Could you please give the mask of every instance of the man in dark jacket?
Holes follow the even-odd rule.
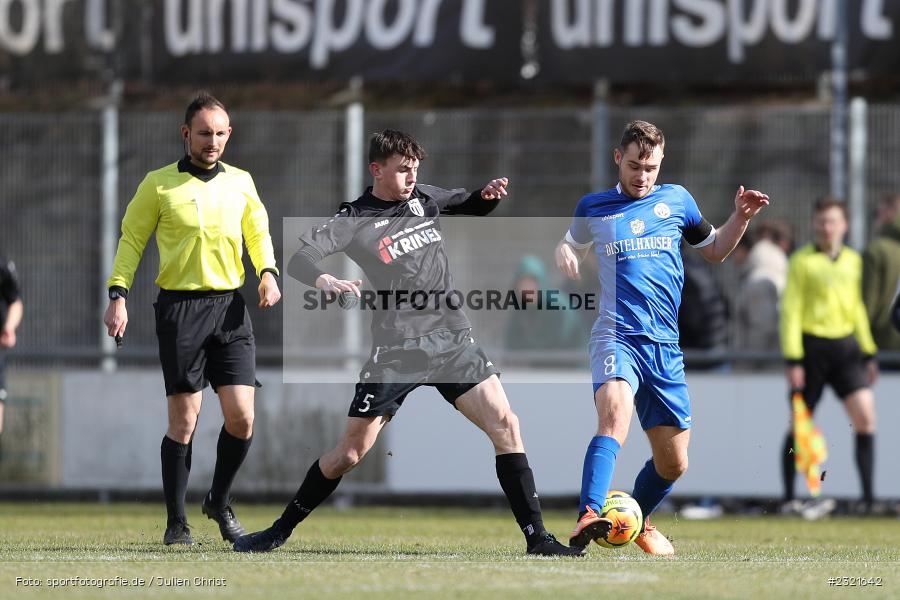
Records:
[[[900,281],[900,193],[883,198],[880,202],[875,227],[878,234],[865,250],[863,257],[863,297],[871,327],[873,337],[879,349],[900,351],[900,332],[893,328],[891,322],[891,309]]]
[[[679,332],[679,344],[684,350],[723,351],[727,348],[728,336],[729,306],[721,288],[711,272],[708,264],[691,252],[682,252],[685,274],[681,305],[678,312]],[[713,368],[720,367],[725,363],[720,362],[708,362],[698,365],[688,365],[694,368],[700,367]]]

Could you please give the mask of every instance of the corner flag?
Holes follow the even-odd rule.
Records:
[[[810,413],[805,403],[802,393],[795,391],[792,395],[793,421],[794,449],[796,470],[805,476],[811,495],[816,498],[821,492],[821,472],[820,467],[827,458],[827,450],[824,437],[820,430],[815,426]]]

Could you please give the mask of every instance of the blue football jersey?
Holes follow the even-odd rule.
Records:
[[[598,262],[600,284],[598,325],[604,325],[622,334],[644,336],[657,342],[678,343],[678,313],[684,279],[684,270],[680,250],[682,236],[694,247],[706,246],[714,240],[715,232],[703,218],[695,201],[687,190],[676,184],[655,185],[648,195],[640,199],[631,198],[622,192],[620,185],[606,191],[587,195],[579,201],[566,240],[577,248],[585,248],[593,244]]]

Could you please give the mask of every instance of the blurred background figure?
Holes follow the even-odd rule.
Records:
[[[788,255],[792,244],[791,227],[785,223],[773,221],[765,221],[755,227],[751,239],[747,241],[742,251],[737,251],[735,258],[740,270],[740,290],[738,297],[742,299],[736,311],[736,347],[743,351],[777,351],[779,347],[779,312],[780,300],[786,284],[788,268]],[[760,367],[762,363],[754,362],[751,366]]]
[[[579,312],[590,312],[589,317],[595,317],[596,311],[570,310],[569,301],[569,292],[551,286],[545,265],[539,257],[530,254],[523,257],[515,274],[512,286],[520,299],[529,298],[528,304],[520,310],[510,310],[505,333],[505,348],[511,351],[571,350],[581,352],[587,341],[590,329],[583,325]],[[537,294],[544,294],[542,306],[547,307],[548,292],[552,289],[557,291],[555,304],[564,305],[567,310],[549,310],[537,307]],[[592,282],[593,290],[596,295],[597,281],[595,277]]]
[[[16,342],[16,331],[21,321],[23,314],[23,307],[14,263],[0,256],[0,328],[0,381],[0,461],[2,461],[2,438],[4,411],[7,394],[5,379],[5,355],[7,350],[15,346]]]
[[[726,352],[728,344],[728,325],[730,313],[729,305],[720,285],[713,275],[710,264],[694,251],[684,251],[688,244],[682,243],[682,258],[684,266],[684,281],[681,304],[678,311],[679,343],[684,351]],[[701,360],[692,360],[689,352],[685,360],[687,367],[694,369],[715,369],[725,367],[727,363],[723,359]]]
[[[849,227],[845,204],[835,198],[825,197],[816,202],[813,218],[814,240],[791,255],[787,283],[783,297],[781,321],[781,344],[784,357],[788,364],[786,373],[790,390],[801,390],[809,412],[813,414],[827,384],[843,402],[855,434],[855,455],[862,491],[861,512],[871,511],[873,501],[874,441],[876,417],[872,386],[876,382],[878,372],[874,357],[877,348],[873,340],[861,295],[862,259],[858,253],[842,243]],[[793,429],[786,435],[782,458],[785,510],[796,508],[794,501],[795,462]],[[833,502],[819,505],[833,508]]]
[[[873,338],[880,350],[900,351],[900,333],[891,325],[891,308],[900,280],[900,194],[892,194],[882,198],[879,203],[873,230],[877,235],[867,247],[863,256],[863,298],[870,323]],[[900,363],[893,363],[891,367],[900,369]]]

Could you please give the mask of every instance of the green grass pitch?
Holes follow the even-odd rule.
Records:
[[[201,516],[198,505],[188,509],[197,547],[167,548],[162,545],[163,506],[139,504],[0,503],[0,598],[352,598],[358,600],[417,598],[497,599],[702,598],[867,598],[900,598],[900,522],[894,519],[838,518],[817,522],[775,517],[729,517],[708,521],[688,521],[662,516],[654,523],[675,541],[676,559],[647,558],[635,545],[614,552],[592,545],[587,559],[546,559],[525,557],[523,541],[509,513],[500,510],[360,509],[315,511],[283,548],[264,555],[237,555],[219,537],[215,524]],[[236,511],[251,531],[269,526],[281,507],[237,505]],[[575,515],[549,511],[545,516],[549,530],[565,540]],[[145,580],[142,587],[107,584],[102,589],[89,580]]]

